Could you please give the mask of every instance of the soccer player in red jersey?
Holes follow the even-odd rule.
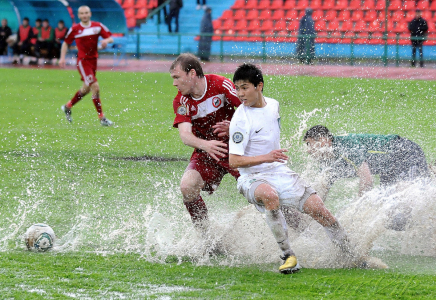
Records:
[[[103,37],[101,44],[102,49],[106,48],[108,43],[113,43],[113,39],[109,30],[102,23],[91,21],[91,9],[87,6],[81,6],[78,10],[78,16],[81,22],[72,26],[68,32],[64,42],[61,48],[61,55],[58,66],[65,67],[65,57],[68,50],[68,45],[72,44],[75,39],[78,51],[77,66],[79,72],[81,76],[81,80],[84,82],[81,88],[67,104],[61,107],[65,114],[68,121],[72,123],[71,112],[71,108],[87,94],[92,91],[92,99],[98,113],[101,125],[105,126],[109,126],[114,123],[106,118],[103,113],[99,94],[100,90],[96,76],[98,52],[98,40],[100,36]]]
[[[228,154],[228,126],[235,110],[241,103],[236,94],[234,84],[229,80],[222,76],[211,74],[204,75],[200,62],[194,55],[185,53],[180,55],[171,65],[170,72],[174,86],[178,88],[178,93],[173,102],[173,106],[176,116],[173,126],[178,128],[180,137],[184,144],[195,149],[191,157],[190,162],[183,175],[180,186],[184,203],[191,217],[193,224],[205,237],[208,229],[208,219],[207,208],[200,194],[201,189],[211,193],[217,188],[225,174],[229,173],[238,179],[239,174],[236,170],[229,167]]]

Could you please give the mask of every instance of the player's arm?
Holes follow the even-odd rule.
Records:
[[[232,106],[237,107],[241,104],[240,100],[237,96],[234,84],[229,80],[225,79],[224,79],[222,87],[225,96]],[[214,134],[218,134],[219,137],[226,136],[230,135],[229,134],[230,121],[226,120],[217,123],[211,127],[214,129]]]
[[[371,190],[373,187],[373,180],[368,163],[364,161],[357,171],[357,174],[359,178],[359,196],[362,196],[364,192]]]
[[[108,37],[108,38],[103,39],[100,44],[101,44],[101,48],[104,49],[106,48],[109,43],[113,43],[114,41],[112,37]]]
[[[192,132],[192,127],[191,123],[187,122],[183,122],[178,124],[179,134],[182,141],[185,145],[198,149],[202,150],[206,152],[213,158],[219,162],[220,157],[225,157],[228,152],[227,148],[227,144],[223,142],[214,140],[209,140],[211,141],[201,139],[195,136]]]
[[[231,168],[245,168],[255,166],[263,163],[282,162],[282,163],[288,161],[288,156],[283,153],[289,151],[285,149],[278,149],[274,150],[267,154],[255,156],[246,156],[234,154],[229,154],[229,164]]]
[[[65,61],[66,55],[68,51],[68,44],[64,41],[62,44],[60,53],[59,66],[61,67],[65,67]]]

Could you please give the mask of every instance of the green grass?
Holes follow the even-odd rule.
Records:
[[[434,272],[408,269],[409,257],[400,257],[401,267],[385,271],[304,269],[301,273],[283,277],[276,272],[277,264],[218,266],[224,261],[218,260],[206,266],[167,257],[158,258],[146,240],[151,218],[157,212],[181,227],[174,233],[176,239],[184,238],[192,227],[181,200],[178,184],[191,152],[180,140],[176,129],[172,128],[173,117],[172,100],[176,92],[168,74],[99,72],[101,98],[105,114],[117,125],[109,128],[101,127],[89,95],[73,108],[73,124],[67,124],[59,107],[70,99],[81,84],[76,71],[21,69],[1,69],[0,92],[0,290],[2,299],[38,299],[69,298],[116,299],[124,297],[130,299],[171,297],[176,298],[316,298],[434,298],[436,293]],[[291,147],[292,167],[298,171],[304,169],[305,155],[302,149],[300,126],[324,124],[335,133],[396,133],[416,141],[423,147],[429,161],[436,159],[436,130],[433,113],[436,108],[435,83],[431,81],[408,81],[273,76],[266,76],[265,95],[278,99],[281,104],[283,144]],[[61,251],[40,254],[25,251],[22,237],[27,227],[36,222],[51,224],[64,247]],[[212,214],[221,209],[228,213],[235,212],[246,205],[246,200],[236,192],[234,180],[227,175],[216,194],[204,197]],[[179,159],[175,161],[136,161],[119,159],[125,157],[139,157],[144,155]],[[320,110],[305,122],[304,114],[315,109]],[[431,262],[418,257],[412,263],[424,265]]]

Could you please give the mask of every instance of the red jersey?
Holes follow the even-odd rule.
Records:
[[[104,38],[107,38],[111,36],[109,29],[101,23],[97,22],[91,21],[89,25],[86,27],[79,23],[72,26],[69,30],[65,38],[65,42],[68,44],[72,44],[75,39],[78,50],[78,59],[90,59],[98,57],[98,39],[100,35]]]
[[[192,124],[192,131],[195,136],[201,139],[208,140],[216,140],[228,143],[229,136],[222,137],[218,137],[218,135],[213,133],[214,129],[211,127],[219,122],[226,120],[230,121],[235,111],[234,107],[238,107],[241,103],[238,97],[233,83],[225,77],[213,74],[205,75],[206,85],[206,93],[199,99],[194,99],[188,95],[184,96],[179,92],[173,102],[174,111],[176,115],[173,126],[177,128],[179,123],[188,122]]]

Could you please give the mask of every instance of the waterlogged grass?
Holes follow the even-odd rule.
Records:
[[[1,69],[0,84],[0,294],[2,299],[42,299],[65,298],[97,299],[188,298],[284,298],[355,298],[432,298],[436,296],[435,277],[431,271],[420,272],[420,268],[408,269],[409,264],[426,266],[428,259],[400,257],[399,268],[386,271],[344,270],[304,270],[298,274],[282,276],[276,272],[277,265],[262,264],[246,267],[221,267],[218,260],[214,266],[200,266],[187,262],[149,263],[143,250],[145,214],[157,210],[190,223],[177,186],[192,151],[181,143],[176,130],[172,128],[173,116],[172,105],[175,89],[168,74],[99,72],[98,76],[101,88],[101,98],[107,117],[115,122],[115,127],[100,127],[92,102],[88,96],[73,108],[73,125],[66,122],[59,107],[70,99],[80,85],[77,71],[18,69]],[[292,167],[298,171],[304,168],[306,157],[302,148],[301,135],[305,126],[325,124],[335,133],[397,133],[418,142],[424,148],[429,161],[436,158],[434,113],[436,109],[435,82],[271,76],[266,76],[265,95],[278,99],[281,103],[283,144],[291,148]],[[73,240],[77,243],[63,252],[38,254],[25,251],[22,236],[29,225],[43,221],[54,228],[62,244]],[[234,179],[227,176],[215,195],[204,198],[213,214],[215,208],[225,206],[231,211],[236,211],[246,205],[246,200],[236,192]],[[159,161],[123,159],[142,156],[157,157]],[[114,239],[107,238],[121,229]],[[94,252],[112,253],[99,256]]]

